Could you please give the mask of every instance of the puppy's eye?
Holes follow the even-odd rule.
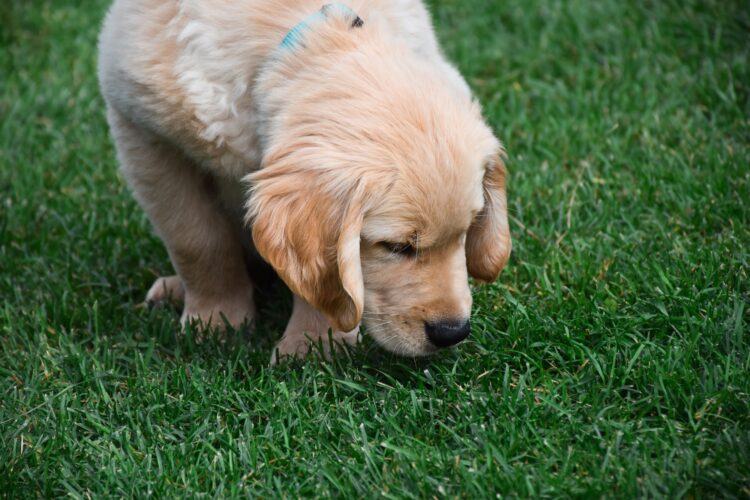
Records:
[[[409,243],[400,243],[386,242],[382,242],[378,244],[391,253],[402,256],[407,257],[412,257],[416,255],[416,248]]]

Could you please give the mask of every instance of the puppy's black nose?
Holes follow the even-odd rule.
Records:
[[[425,322],[425,331],[430,342],[434,345],[442,348],[452,346],[462,341],[469,336],[471,329],[470,321],[453,321]]]

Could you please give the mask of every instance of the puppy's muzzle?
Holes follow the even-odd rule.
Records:
[[[425,322],[425,331],[430,343],[439,348],[445,348],[455,345],[459,343],[469,336],[471,329],[470,321],[466,320],[450,321],[449,319],[436,322]]]

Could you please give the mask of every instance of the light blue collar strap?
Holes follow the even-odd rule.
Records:
[[[358,28],[363,26],[363,21],[350,7],[342,3],[325,4],[320,10],[304,19],[292,28],[286,35],[281,43],[281,47],[287,49],[293,49],[299,45],[304,46],[303,42],[305,34],[313,29],[315,25],[326,21],[331,15],[339,15],[351,21],[351,28]]]

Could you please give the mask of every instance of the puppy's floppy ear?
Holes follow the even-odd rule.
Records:
[[[483,209],[473,222],[467,234],[466,253],[469,273],[475,278],[482,281],[489,282],[496,280],[509,258],[512,246],[507,215],[506,186],[506,169],[502,158],[505,153],[501,150],[488,163],[483,183],[485,204]]]
[[[360,259],[360,234],[362,223],[361,189],[357,186],[336,186],[336,191],[327,191],[315,173],[293,168],[276,167],[263,169],[247,178],[252,184],[248,218],[252,225],[252,237],[257,250],[274,268],[291,290],[326,315],[333,326],[342,331],[354,330],[361,320],[364,304],[364,288]]]

